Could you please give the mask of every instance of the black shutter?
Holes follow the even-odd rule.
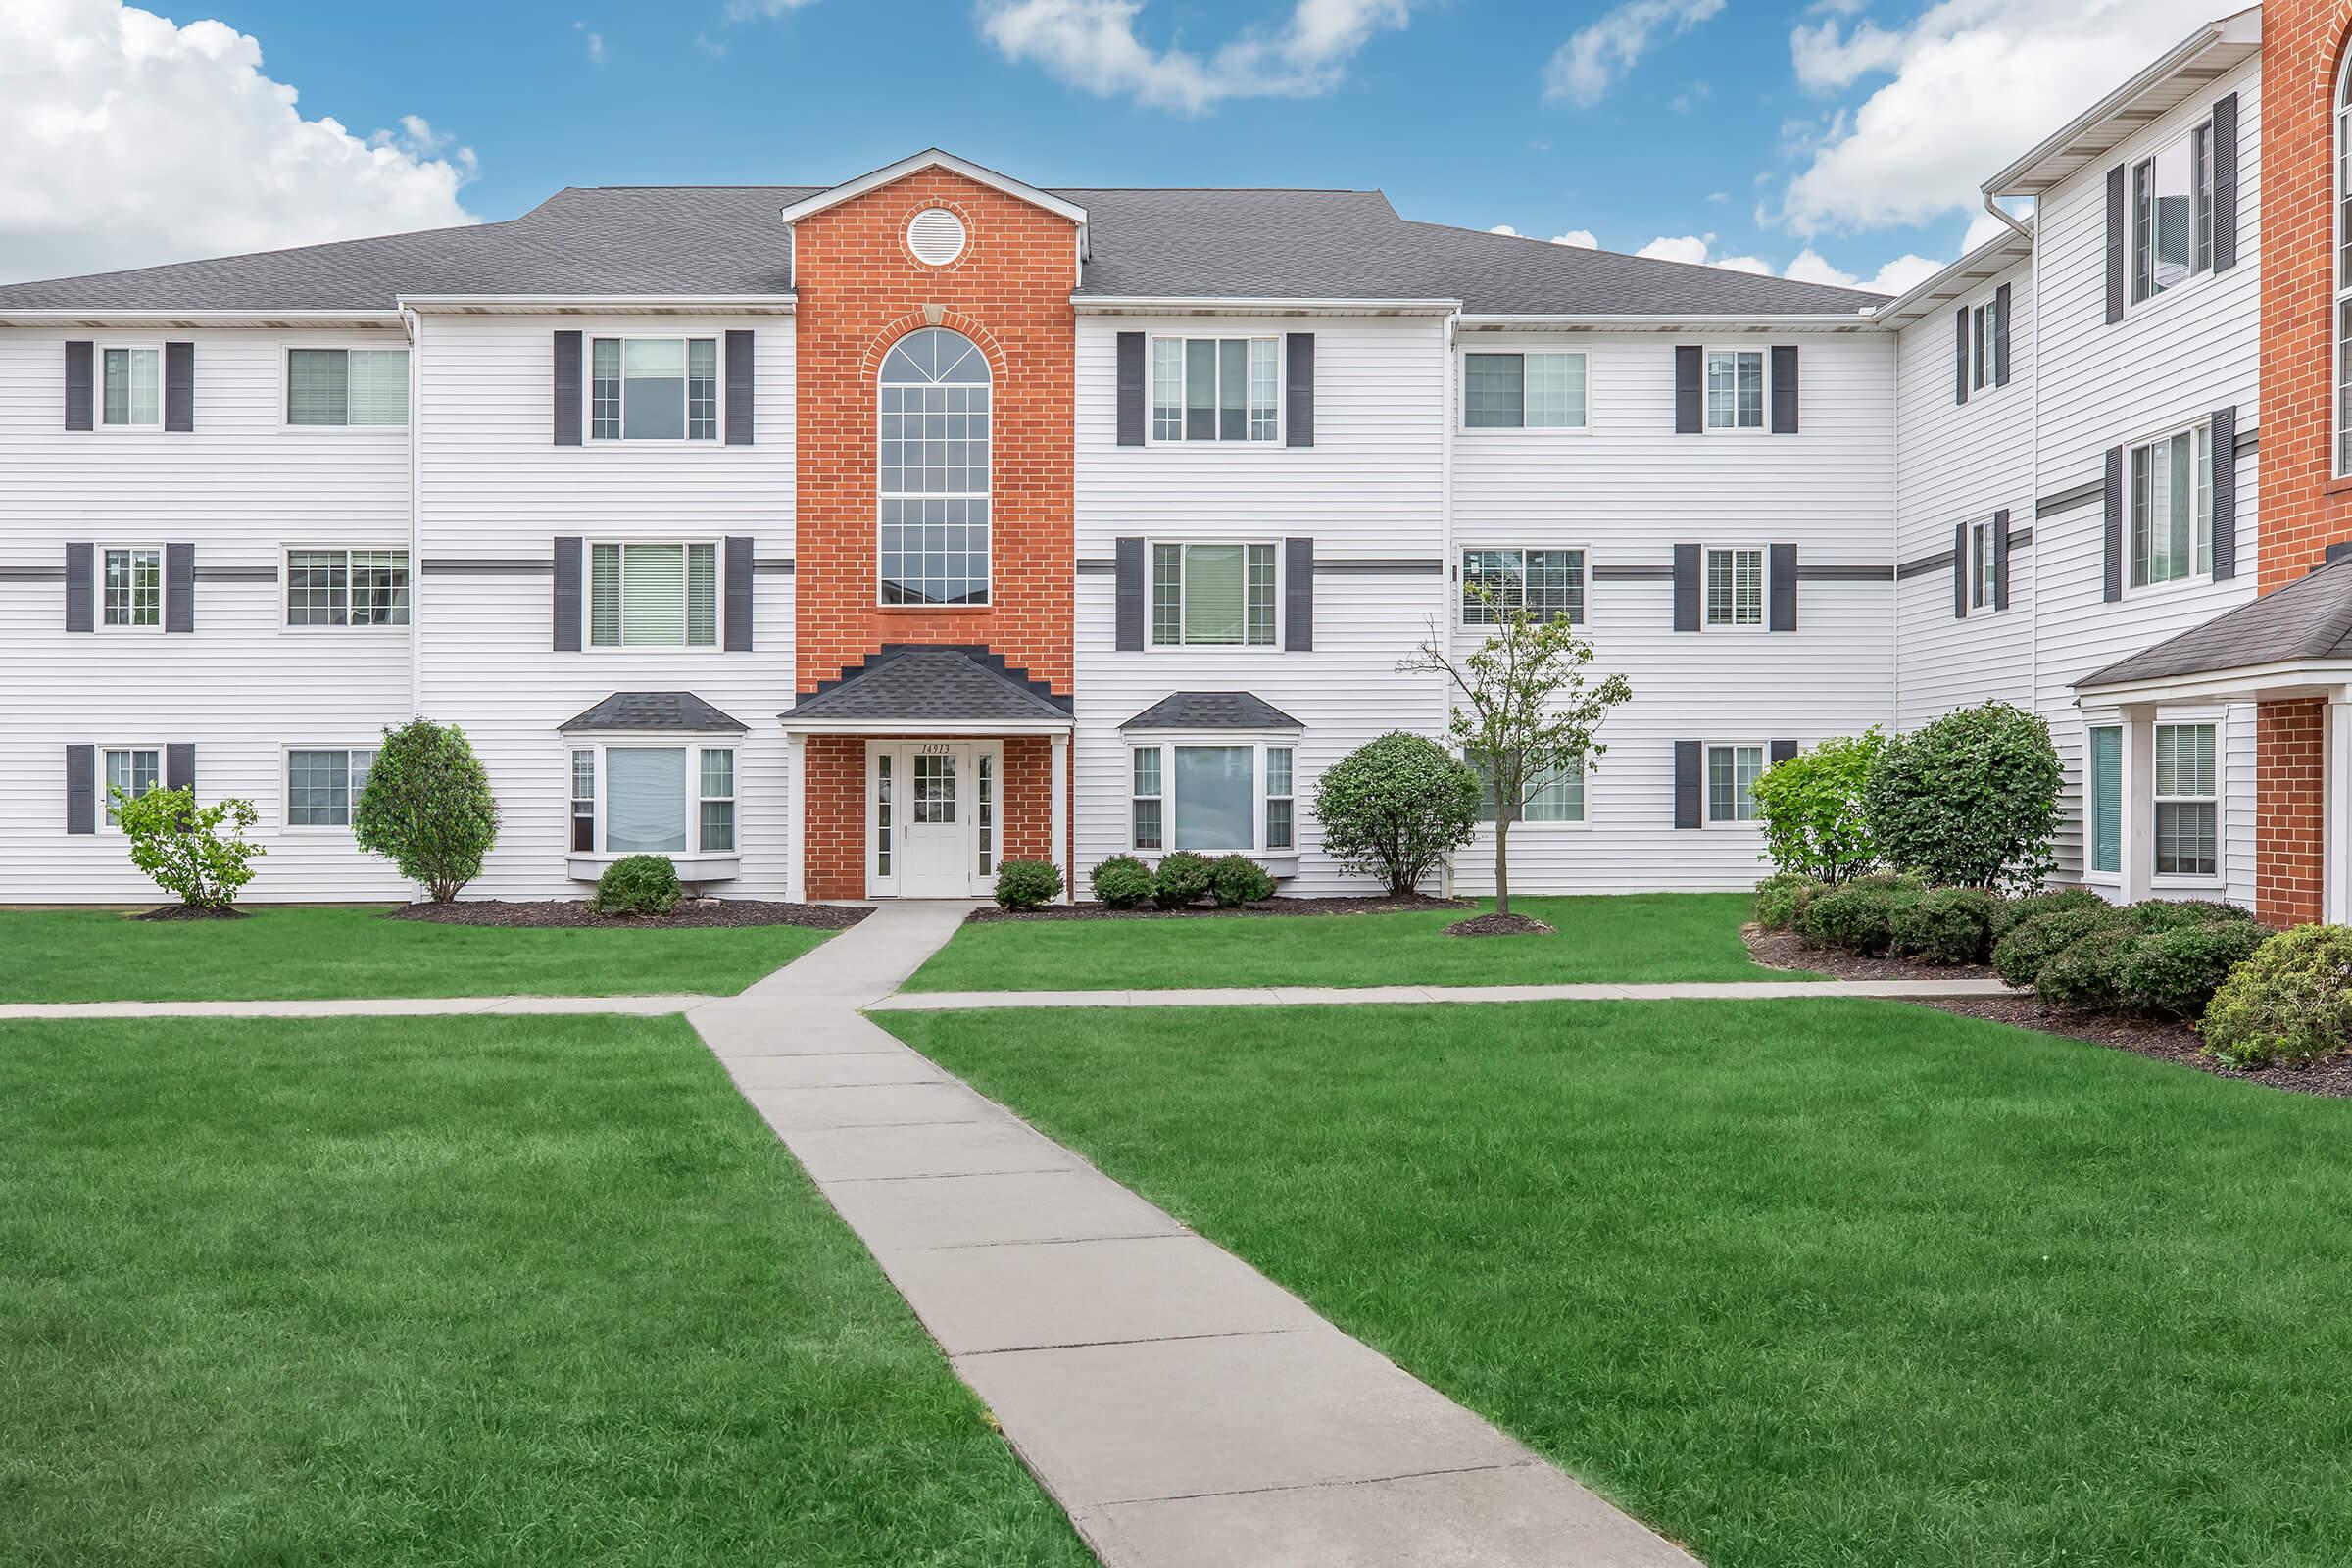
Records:
[[[1679,740],[1674,743],[1674,777],[1673,792],[1676,829],[1694,829],[1702,826],[1701,760],[1701,743],[1695,740]]]
[[[2210,446],[2212,466],[2210,491],[2212,577],[2217,581],[2235,577],[2235,499],[2236,477],[2234,406],[2215,410],[2211,416]]]
[[[1116,338],[1116,441],[1120,446],[1142,446],[1146,444],[1146,333],[1121,331]]]
[[[193,431],[194,366],[193,362],[194,342],[167,342],[164,346],[164,429],[170,432]]]
[[[65,429],[69,431],[91,431],[94,427],[94,343],[83,340],[68,340],[64,345]]]
[[[2238,96],[2232,92],[2214,103],[2212,118],[2213,211],[2213,270],[2217,272],[2232,269],[2237,261],[2238,129]]]
[[[171,789],[194,788],[195,780],[195,747],[193,743],[168,743],[166,747],[164,788]]]
[[[2106,321],[2111,324],[2123,321],[2125,313],[2126,223],[2126,171],[2121,165],[2109,170],[2107,177],[2105,221],[2105,284]]]
[[[1770,373],[1771,432],[1777,434],[1798,433],[1799,427],[1799,350],[1797,345],[1773,345],[1769,352]]]
[[[1774,765],[1792,760],[1798,755],[1799,743],[1793,739],[1774,739],[1769,742],[1769,762]]]
[[[2004,612],[2010,606],[2010,552],[2009,531],[2010,512],[2001,509],[1993,514],[1992,539],[1994,555],[1993,609]]]
[[[1955,524],[1953,539],[1953,613],[1956,618],[1965,618],[1968,612],[1969,589],[1971,574],[1969,568],[1969,529],[1966,523]]]
[[[1312,651],[1313,645],[1315,556],[1313,538],[1294,538],[1285,539],[1285,647],[1287,651]]]
[[[553,333],[553,444],[561,446],[578,446],[582,444],[582,333],[577,330],[560,330]]]
[[[1315,334],[1311,332],[1291,332],[1286,334],[1286,445],[1293,447],[1312,447],[1314,442],[1315,381]]]
[[[65,607],[66,628],[67,632],[89,632],[94,630],[94,545],[87,543],[69,543],[65,550]]]
[[[2123,596],[2124,568],[2124,448],[2117,446],[2106,450],[2104,462],[2103,490],[2104,526],[2103,555],[2103,599],[2108,602],[2118,602]]]
[[[1141,651],[1145,645],[1146,590],[1146,564],[1145,542],[1142,537],[1120,537],[1114,541],[1115,600],[1115,648],[1119,651]]]
[[[1995,291],[1994,302],[1993,385],[2006,385],[2010,376],[2010,319],[2012,285],[2003,282]]]
[[[755,379],[754,358],[755,335],[752,329],[729,329],[724,334],[724,370],[726,406],[724,441],[729,445],[754,445]]]
[[[192,633],[194,629],[193,595],[194,545],[190,543],[166,544],[165,551],[165,630],[169,633]]]
[[[1701,628],[1701,547],[1696,544],[1676,544],[1673,548],[1673,629],[1677,632],[1698,632]]]
[[[754,587],[754,541],[751,537],[731,536],[724,540],[724,622],[723,649],[727,652],[751,652],[754,648],[755,610]]]
[[[1769,631],[1793,633],[1797,628],[1798,591],[1798,547],[1793,543],[1772,544],[1768,549]]]
[[[1703,347],[1691,345],[1678,345],[1675,349],[1674,412],[1676,433],[1701,433],[1703,429]]]
[[[582,538],[576,537],[557,537],[554,541],[553,607],[553,650],[559,652],[579,652],[582,647]]]
[[[95,832],[96,814],[95,760],[94,748],[87,745],[68,745],[65,749],[66,772],[66,833],[87,835]]]
[[[1965,405],[1969,397],[1971,337],[1969,309],[1963,305],[1956,313],[1956,403]]]

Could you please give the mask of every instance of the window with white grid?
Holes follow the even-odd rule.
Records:
[[[879,593],[884,605],[984,605],[990,602],[991,372],[985,355],[970,339],[945,328],[923,328],[901,340],[883,362],[879,392]]]

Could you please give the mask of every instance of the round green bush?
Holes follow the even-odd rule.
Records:
[[[1892,951],[1941,963],[1962,964],[1982,962],[1990,945],[1989,924],[1996,899],[1983,889],[1945,888],[1926,892],[1895,907],[1892,918]]]
[[[1039,907],[1059,898],[1063,891],[1064,881],[1059,868],[1050,861],[1029,859],[1009,859],[1000,862],[994,896],[999,906],[1011,910],[1024,910]]]
[[[1189,906],[1210,892],[1212,883],[1211,861],[1200,855],[1186,851],[1177,851],[1164,856],[1157,871],[1157,884],[1154,896],[1160,907],[1172,909]]]
[[[1870,770],[1863,792],[1864,811],[1878,858],[1896,867],[1919,871],[1933,884],[2026,890],[2040,885],[2051,868],[2063,773],[2044,719],[2008,703],[1990,702],[1952,711],[1889,743]]]
[[[1156,887],[1156,882],[1151,867],[1140,859],[1130,856],[1116,856],[1098,863],[1090,874],[1090,885],[1096,899],[1107,907],[1124,909],[1139,907],[1152,900]]]
[[[2091,928],[2072,944],[2047,956],[2038,969],[2034,986],[2037,997],[2047,1005],[2065,1011],[2117,1011],[2123,1003],[2121,973],[2137,944],[2144,940],[2128,921],[2111,920]]]
[[[1872,878],[1825,891],[1809,900],[1804,906],[1802,932],[1810,942],[1863,956],[1882,954],[1891,945],[1896,910],[1922,897],[1920,890]]]
[[[2123,1004],[2136,1011],[2185,1018],[2200,1017],[2220,985],[2267,940],[2269,933],[2253,921],[2224,917],[2141,934],[2124,958],[2116,974]]]
[[[2223,922],[2244,924],[2254,924],[2255,917],[2251,911],[2241,906],[2216,901],[2196,900],[2172,901],[2150,900],[2132,906],[2131,911],[2137,929],[2150,933]]]
[[[2002,980],[2014,988],[2034,989],[2043,963],[2092,932],[2107,926],[2128,923],[2129,917],[2101,900],[2096,908],[2081,906],[2063,908],[2030,917],[2014,925],[1992,948],[1992,964]]]
[[[1275,891],[1273,880],[1257,863],[1245,855],[1231,854],[1216,859],[1210,867],[1211,892],[1218,906],[1228,908],[1273,899]]]
[[[1349,872],[1378,876],[1393,896],[1406,897],[1455,850],[1471,843],[1478,827],[1482,789],[1478,775],[1450,752],[1427,738],[1398,731],[1375,738],[1325,769],[1318,778],[1314,808],[1324,854]],[[1188,903],[1205,890],[1204,886],[1179,903]]]
[[[2206,1054],[2238,1067],[2260,1067],[2279,1063],[2299,1065],[2343,1052],[2352,1033],[2352,926],[2303,925],[2270,937],[2220,985],[2198,1027]]]
[[[1997,901],[1989,921],[1989,938],[1996,945],[2021,923],[2043,914],[2082,909],[2099,910],[2113,906],[2096,892],[2087,888],[2076,887]]]
[[[1785,931],[1793,927],[1805,891],[1825,886],[1798,873],[1777,873],[1760,881],[1754,892],[1752,908],[1755,921],[1768,931]]]
[[[673,860],[663,855],[630,855],[615,860],[601,873],[593,903],[597,912],[610,915],[665,915],[673,911],[683,895]]]

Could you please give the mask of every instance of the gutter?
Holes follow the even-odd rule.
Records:
[[[1301,315],[1452,316],[1460,310],[1462,302],[1454,298],[1375,298],[1230,296],[1095,296],[1073,293],[1070,303],[1079,315],[1139,315],[1219,313],[1260,316]]]
[[[421,317],[405,307],[400,314],[409,338],[409,416],[408,420],[410,588],[411,601],[410,657],[411,718],[421,717],[422,631],[423,618],[420,476],[421,376]]]
[[[698,296],[678,295],[416,295],[403,294],[396,298],[403,312],[555,315],[614,313],[653,314],[743,313],[789,314],[797,308],[797,291],[778,293]]]

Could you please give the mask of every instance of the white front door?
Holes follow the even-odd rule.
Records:
[[[870,742],[868,765],[868,896],[958,898],[986,895],[993,886],[1002,754],[995,742]]]

